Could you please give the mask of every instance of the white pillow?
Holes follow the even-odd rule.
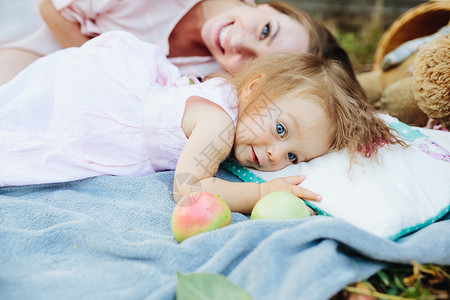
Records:
[[[441,218],[450,210],[450,132],[411,127],[387,115],[381,117],[406,140],[412,145],[406,149],[396,145],[390,150],[385,147],[381,148],[379,162],[361,158],[361,164],[354,164],[349,174],[349,160],[345,150],[325,155],[308,162],[297,164],[275,172],[263,172],[243,167],[232,161],[225,162],[224,167],[243,180],[249,182],[260,182],[291,175],[305,174],[308,178],[300,185],[322,195],[322,202],[306,201],[309,205],[319,213],[341,218],[352,224],[376,235],[395,240],[400,237],[415,231]]]

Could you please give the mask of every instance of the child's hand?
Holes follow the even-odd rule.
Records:
[[[308,190],[303,188],[298,185],[306,179],[306,175],[299,175],[297,176],[292,176],[281,178],[274,179],[264,183],[260,184],[260,198],[272,192],[281,190],[285,190],[290,192],[298,197],[309,200],[320,201],[321,197],[320,195]]]

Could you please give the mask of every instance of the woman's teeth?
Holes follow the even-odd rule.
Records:
[[[228,33],[231,28],[232,24],[231,24],[224,27],[220,30],[219,37],[219,43],[222,50],[224,51],[224,47],[225,37],[226,37]]]

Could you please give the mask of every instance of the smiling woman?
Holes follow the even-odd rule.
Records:
[[[8,62],[7,66],[3,65],[0,71],[0,84],[7,81],[28,64],[41,56],[49,54],[61,48],[80,46],[88,40],[109,30],[122,30],[130,32],[142,40],[156,44],[162,48],[166,55],[184,73],[202,77],[221,68],[227,72],[234,73],[248,60],[276,52],[312,52],[327,57],[332,57],[342,61],[351,73],[353,72],[346,54],[338,44],[329,31],[304,12],[282,2],[272,2],[256,5],[253,0],[170,0],[166,1],[152,0],[141,1],[123,0],[109,0],[100,2],[91,0],[40,0],[39,10],[46,24],[25,38],[17,40],[0,41],[0,61]]]
[[[276,10],[268,4],[263,4],[256,6],[245,6],[227,10],[207,20],[204,24],[201,31],[201,37],[209,51],[216,59],[221,66],[228,71],[236,71],[249,59],[265,55],[276,52],[307,52],[309,45],[309,35],[305,27],[296,20]]]

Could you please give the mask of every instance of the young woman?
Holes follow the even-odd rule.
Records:
[[[53,52],[61,48],[80,46],[88,40],[110,30],[123,30],[131,33],[142,40],[159,45],[174,64],[181,69],[183,73],[202,77],[221,68],[230,73],[237,71],[248,60],[275,52],[298,53],[307,52],[316,53],[325,57],[333,57],[343,62],[353,75],[348,57],[328,30],[304,12],[288,4],[281,2],[273,2],[255,5],[253,0],[170,0],[166,1],[152,0],[139,1],[129,0],[107,0],[103,1],[91,0],[40,0],[39,8],[46,25],[31,35],[23,39],[0,44],[0,84],[9,80],[25,66],[39,57]]]

